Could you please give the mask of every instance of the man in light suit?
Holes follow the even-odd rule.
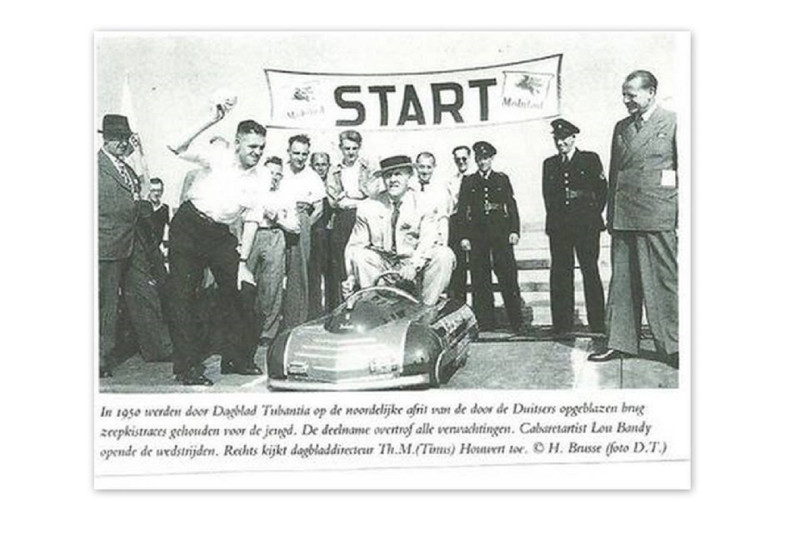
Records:
[[[654,339],[657,352],[666,357],[678,357],[678,299],[677,226],[678,197],[677,184],[676,120],[675,114],[656,105],[657,81],[651,72],[638,70],[628,75],[622,87],[623,101],[630,115],[617,123],[614,132],[610,165],[607,221],[612,238],[612,274],[607,313],[608,350],[589,355],[591,361],[604,361],[638,353],[643,303]]]
[[[357,286],[364,288],[374,285],[380,273],[396,269],[403,279],[409,281],[420,280],[422,302],[427,305],[434,305],[449,284],[450,277],[455,265],[455,256],[442,239],[440,225],[447,214],[440,210],[440,202],[428,202],[417,192],[409,189],[409,182],[413,174],[413,164],[410,157],[399,155],[382,160],[376,175],[383,178],[386,190],[377,194],[375,198],[365,200],[358,205],[355,224],[345,251],[345,260],[348,271],[345,293]]]

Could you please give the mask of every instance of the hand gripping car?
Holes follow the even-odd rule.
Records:
[[[269,388],[281,390],[314,390],[318,391],[367,390],[436,386],[447,381],[467,361],[469,344],[478,337],[477,321],[471,309],[465,304],[443,299],[433,306],[423,305],[411,292],[398,287],[379,283],[392,279],[397,283],[397,272],[386,272],[379,277],[378,284],[355,292],[329,315],[284,332],[277,336],[268,353]]]

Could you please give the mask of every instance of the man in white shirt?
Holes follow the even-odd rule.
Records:
[[[254,335],[258,335],[260,345],[268,346],[279,330],[283,300],[283,282],[286,270],[285,249],[285,233],[299,233],[299,223],[293,198],[279,191],[279,186],[283,176],[283,163],[281,158],[274,156],[266,159],[264,165],[259,168],[259,177],[262,187],[259,193],[264,209],[264,215],[260,221],[246,265],[253,272],[256,283],[256,295],[254,305],[255,318]]]
[[[290,138],[288,144],[289,165],[279,186],[279,190],[294,200],[299,224],[299,233],[286,233],[286,296],[283,309],[283,328],[291,328],[305,322],[308,318],[308,264],[310,252],[311,226],[322,215],[325,188],[317,173],[307,164],[311,144],[308,136],[300,134]]]
[[[201,164],[209,171],[196,178],[187,194],[187,201],[180,206],[171,223],[169,255],[170,273],[170,309],[173,320],[173,340],[175,347],[173,366],[177,381],[185,385],[213,385],[204,375],[203,351],[197,344],[200,336],[193,318],[197,292],[202,280],[204,267],[209,267],[218,285],[220,319],[225,336],[222,352],[222,373],[257,375],[263,372],[252,360],[258,339],[250,339],[248,333],[248,313],[241,301],[239,290],[243,282],[253,283],[253,276],[245,264],[251,249],[256,230],[264,214],[256,190],[255,169],[264,150],[266,129],[251,119],[238,124],[233,151],[211,145],[203,152],[191,153],[189,149],[200,134],[223,119],[230,107],[218,106],[216,115],[194,132],[183,142],[171,150],[181,157]],[[240,251],[236,237],[230,230],[228,225],[244,220]]]
[[[468,267],[467,260],[467,254],[460,246],[461,236],[457,213],[459,205],[459,193],[462,180],[468,173],[471,150],[469,146],[459,145],[452,150],[453,158],[457,171],[448,182],[447,186],[451,202],[449,212],[449,234],[448,245],[454,253],[456,258],[456,266],[451,279],[450,294],[454,300],[466,302],[466,275]]]
[[[437,211],[441,218],[437,224],[439,231],[439,240],[443,243],[448,243],[449,227],[449,214],[452,208],[453,202],[446,183],[437,177],[434,179],[436,164],[435,156],[429,152],[422,152],[417,155],[415,167],[417,176],[416,182],[412,180],[412,189],[417,191],[426,203],[437,205]]]

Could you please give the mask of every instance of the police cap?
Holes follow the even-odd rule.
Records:
[[[573,124],[568,121],[560,118],[550,122],[553,129],[552,134],[556,139],[563,139],[580,132],[580,129]]]
[[[479,141],[473,144],[473,151],[476,158],[484,158],[494,156],[497,152],[494,146],[488,142],[484,141]]]

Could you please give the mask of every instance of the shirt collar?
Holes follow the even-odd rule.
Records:
[[[119,169],[124,167],[124,161],[112,154],[104,147],[101,148],[101,149],[116,167]]]
[[[573,145],[572,149],[566,154],[565,155],[567,162],[571,161],[573,159],[574,155],[577,150],[577,148]],[[562,158],[564,157],[563,155]]]
[[[655,102],[646,112],[642,113],[641,118],[642,122],[647,122],[653,114],[657,108],[657,104]]]

